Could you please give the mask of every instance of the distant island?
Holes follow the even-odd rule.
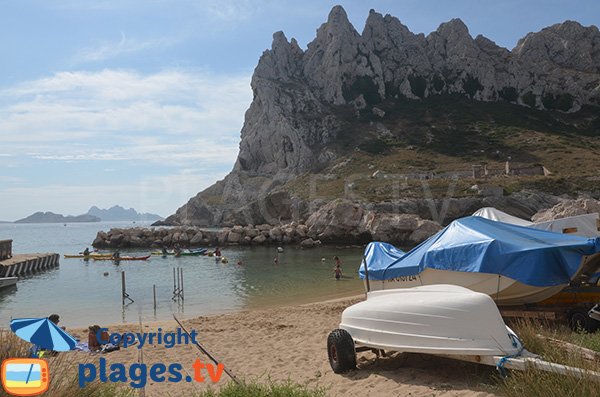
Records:
[[[61,214],[56,214],[52,212],[43,212],[39,211],[25,218],[17,220],[13,223],[70,223],[93,222],[98,222],[102,220],[98,217],[93,215],[86,214],[75,216],[70,216],[72,215],[65,216]]]
[[[108,209],[101,209],[95,206],[93,206],[88,210],[87,215],[91,215],[97,217],[102,221],[154,221],[164,219],[160,215],[149,213],[139,213],[133,208],[126,209],[118,205],[116,205]]]
[[[89,222],[112,221],[155,221],[164,219],[160,215],[149,213],[139,213],[133,208],[126,209],[118,205],[116,205],[108,209],[101,209],[96,206],[91,207],[86,214],[79,215],[75,216],[58,214],[51,212],[45,212],[39,211],[25,218],[17,220],[13,223],[70,223]]]

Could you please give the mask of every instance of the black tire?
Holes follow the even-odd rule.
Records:
[[[599,325],[598,321],[590,318],[587,311],[582,309],[576,309],[570,313],[569,318],[569,324],[570,328],[574,331],[583,331],[591,333],[597,330]]]
[[[346,331],[342,329],[336,329],[329,334],[327,342],[327,346],[329,362],[334,373],[339,374],[344,373],[353,369],[356,367],[356,354],[354,342],[350,334]]]

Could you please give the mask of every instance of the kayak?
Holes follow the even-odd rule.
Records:
[[[183,251],[178,255],[176,255],[174,251],[167,251],[167,253],[166,254],[161,251],[155,251],[151,252],[152,255],[163,256],[169,255],[182,256],[197,256],[204,255],[208,249],[202,248],[201,249],[197,249],[185,251]]]
[[[148,256],[141,256],[137,257],[131,256],[122,256],[118,258],[108,257],[93,257],[94,260],[103,260],[124,261],[144,261],[149,259],[151,255],[146,255]]]
[[[96,257],[112,257],[113,253],[90,253],[89,255],[77,254],[70,254],[72,255],[66,254],[65,253],[64,258],[81,258],[88,259]]]

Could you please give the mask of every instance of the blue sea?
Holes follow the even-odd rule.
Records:
[[[11,318],[34,317],[46,317],[55,312],[60,315],[62,326],[87,326],[95,324],[113,324],[123,322],[137,322],[140,317],[145,321],[172,319],[173,312],[184,318],[281,305],[302,303],[362,293],[363,288],[357,272],[363,249],[359,247],[322,247],[304,251],[294,246],[284,246],[284,253],[277,253],[276,247],[226,247],[222,254],[229,259],[229,264],[220,264],[210,257],[168,257],[154,256],[148,261],[121,262],[118,266],[111,261],[85,261],[81,259],[64,259],[63,254],[76,254],[89,247],[99,230],[107,231],[112,227],[132,227],[148,225],[143,223],[120,222],[102,223],[39,224],[0,224],[0,239],[13,239],[13,253],[55,252],[61,255],[60,266],[54,269],[21,278],[15,288],[0,289],[0,327],[7,327]],[[173,301],[173,271],[176,267],[183,269],[184,289],[184,301]],[[125,273],[127,292],[135,302],[123,307],[121,296],[121,273]],[[337,281],[333,278],[334,255],[341,257],[344,274],[343,280]],[[148,255],[149,249],[121,250],[122,255]],[[155,312],[153,300],[153,285],[156,286],[157,307]],[[244,266],[236,265],[241,260]]]

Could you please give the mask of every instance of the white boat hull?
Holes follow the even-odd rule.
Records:
[[[0,278],[0,288],[3,288],[12,286],[16,284],[18,280],[18,277],[8,277],[4,278]]]
[[[368,294],[367,300],[349,307],[343,312],[340,327],[348,332],[357,345],[393,351],[448,355],[475,355],[488,356],[517,354],[522,347],[513,332],[505,325],[493,300],[487,295],[454,285],[432,285],[414,288],[372,292]]]
[[[499,305],[517,305],[540,302],[553,296],[566,287],[566,285],[562,285],[546,287],[538,287],[527,285],[510,278],[496,274],[473,272],[460,272],[427,268],[417,275],[401,277],[383,281],[370,280],[371,291],[414,287],[426,285],[445,284],[458,285],[490,296]]]

